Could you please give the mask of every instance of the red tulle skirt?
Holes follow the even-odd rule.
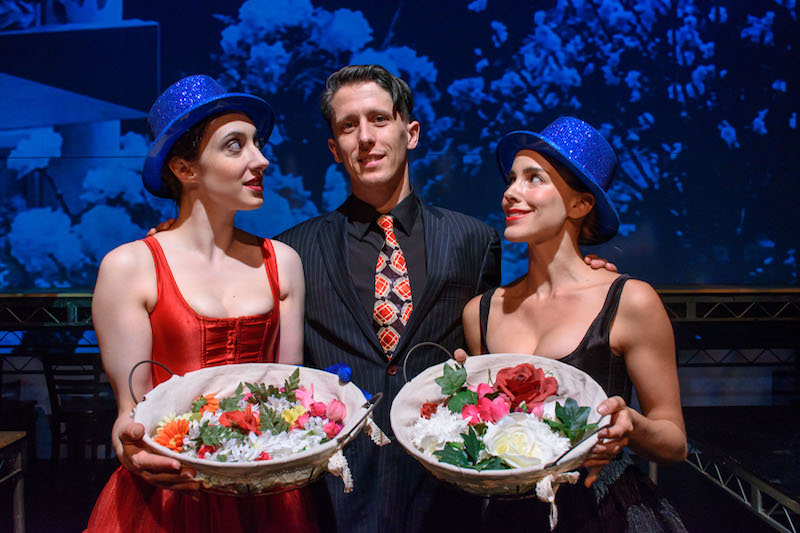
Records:
[[[254,497],[223,496],[202,492],[194,499],[189,495],[156,487],[133,474],[124,467],[120,467],[114,472],[98,498],[90,518],[86,533],[184,533],[209,532],[242,533],[271,532],[280,533],[303,532],[317,532],[319,529],[311,493],[307,487],[280,494]]]

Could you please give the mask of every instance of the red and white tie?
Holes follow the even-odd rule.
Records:
[[[384,214],[379,217],[377,224],[383,230],[385,237],[384,243],[377,260],[375,282],[375,302],[373,312],[373,322],[380,342],[386,354],[387,358],[391,358],[413,309],[412,302],[411,287],[404,255],[394,233],[392,216]]]

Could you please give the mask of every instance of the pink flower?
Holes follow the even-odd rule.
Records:
[[[476,386],[468,386],[468,389],[472,391],[477,393],[479,399],[492,392],[493,390],[492,386],[487,383],[481,383]]]
[[[485,397],[480,398],[477,405],[477,410],[482,421],[495,423],[501,418],[510,413],[510,400],[503,394],[497,396],[493,401]]]
[[[313,402],[313,383],[308,390],[302,387],[298,387],[295,391],[295,397],[306,409],[310,409],[311,405]]]
[[[342,421],[346,414],[346,406],[340,400],[334,399],[328,403],[326,411],[326,416],[329,420],[337,422]]]
[[[310,405],[310,409],[311,416],[318,417],[324,417],[326,413],[327,407],[326,403],[320,402],[314,402]]]
[[[469,425],[473,425],[477,424],[481,422],[480,418],[480,414],[476,405],[472,404],[465,404],[462,409],[462,419],[467,420]]]
[[[492,386],[487,383],[480,383],[477,388],[477,392],[479,399],[484,397],[488,394],[492,392],[493,390]]]
[[[334,437],[342,430],[343,426],[337,422],[331,421],[323,426],[323,429],[328,437],[332,439]]]
[[[200,448],[197,453],[198,458],[204,459],[205,458],[207,454],[211,454],[215,452],[216,450],[215,446],[210,446],[203,444]]]
[[[310,417],[310,412],[307,411],[298,417],[292,425],[290,429],[292,430],[297,429],[304,429]]]
[[[533,405],[528,408],[529,413],[530,413],[539,418],[543,418],[544,408],[544,402],[540,402]]]
[[[250,399],[253,396],[252,393],[248,392],[244,395],[243,399],[246,401]]]

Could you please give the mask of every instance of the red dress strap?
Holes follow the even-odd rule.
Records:
[[[277,262],[274,248],[270,239],[263,239],[261,250],[264,258],[264,262],[273,299],[273,308],[272,313],[275,317],[275,321],[279,321],[280,290],[278,270]]]
[[[157,286],[157,295],[156,308],[161,300],[161,296],[167,294],[167,282],[171,279],[173,286],[175,284],[165,256],[161,247],[157,240],[152,235],[142,240],[148,247],[153,257],[156,274]]]

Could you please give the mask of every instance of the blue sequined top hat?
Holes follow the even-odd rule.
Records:
[[[597,213],[596,238],[586,244],[598,244],[608,241],[617,233],[620,221],[616,210],[607,193],[617,168],[617,159],[613,149],[600,132],[585,122],[576,118],[563,116],[552,122],[540,133],[524,130],[513,131],[502,137],[497,146],[496,157],[502,178],[508,183],[508,175],[518,151],[527,149],[542,153],[553,157],[568,167],[589,189],[595,197],[595,209]]]
[[[241,112],[247,115],[255,125],[259,140],[263,146],[274,126],[274,113],[269,104],[259,97],[243,93],[227,93],[217,81],[207,75],[195,75],[181,79],[164,91],[151,108],[148,121],[155,140],[145,160],[142,177],[145,188],[151,193],[162,198],[171,198],[170,192],[161,181],[161,170],[169,151],[180,136],[192,126],[207,117],[222,112]]]

